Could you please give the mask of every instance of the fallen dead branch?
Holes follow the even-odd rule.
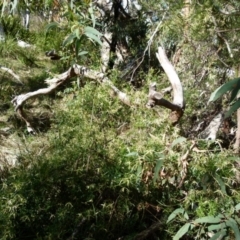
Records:
[[[15,98],[11,101],[15,107],[15,109],[20,117],[20,118],[24,120],[27,126],[27,129],[29,133],[35,133],[35,131],[31,125],[26,114],[23,109],[23,106],[25,102],[31,98],[34,98],[40,95],[44,95],[49,94],[53,91],[55,90],[61,85],[68,81],[73,77],[78,76],[80,76],[96,80],[101,83],[107,85],[111,88],[118,99],[124,103],[130,106],[131,104],[129,99],[127,95],[121,91],[116,87],[113,84],[103,73],[86,68],[86,67],[75,64],[65,72],[51,79],[48,79],[45,81],[48,85],[48,87],[40,89],[36,91],[23,94],[13,97]]]
[[[17,79],[17,82],[23,85],[23,84],[19,76],[16,74],[10,69],[6,67],[0,66],[0,70],[1,70],[8,73],[12,76],[13,76],[16,81]]]
[[[25,102],[31,98],[34,98],[40,95],[44,95],[49,94],[57,89],[61,85],[68,81],[73,77],[78,76],[85,77],[90,79],[97,80],[99,83],[107,85],[112,90],[114,94],[120,101],[129,106],[132,106],[129,97],[123,92],[118,89],[109,79],[104,73],[87,68],[87,67],[75,64],[65,72],[56,76],[55,78],[45,80],[48,86],[48,87],[40,89],[36,91],[23,94],[17,96],[11,101],[15,107],[15,111],[17,111],[19,116],[26,122],[28,133],[35,133],[35,131],[31,125],[27,115],[24,111],[23,106]],[[151,84],[149,92],[149,100],[147,106],[149,107],[153,107],[156,105],[161,105],[172,110],[171,116],[170,116],[172,123],[177,123],[183,114],[184,103],[183,100],[183,93],[181,83],[172,65],[169,61],[163,49],[160,46],[158,50],[157,56],[169,79],[172,85],[174,96],[173,103],[163,99],[162,95],[156,91],[156,84]]]
[[[163,106],[173,111],[170,113],[170,119],[173,124],[175,124],[179,121],[182,116],[184,112],[184,102],[182,85],[178,76],[173,66],[170,61],[169,61],[163,48],[159,46],[157,54],[156,55],[168,78],[172,86],[173,92],[173,102],[171,102],[163,98],[163,95],[159,92],[156,91],[156,83],[154,83],[150,84],[149,91],[147,107],[150,108],[155,107],[153,106],[157,105]]]

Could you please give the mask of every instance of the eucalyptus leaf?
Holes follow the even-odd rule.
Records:
[[[154,171],[154,176],[153,180],[154,182],[158,179],[159,175],[159,172],[163,164],[163,160],[157,160],[157,161]]]
[[[231,114],[238,110],[238,109],[240,106],[240,99],[238,99],[230,108],[224,115],[224,118],[229,118],[227,117],[231,116]]]
[[[82,51],[78,53],[78,56],[80,56],[88,54],[88,52],[86,51]]]
[[[72,33],[64,40],[63,45],[64,46],[66,46],[72,43],[74,39],[75,37],[76,39],[76,35],[74,32]]]
[[[222,238],[226,236],[226,230],[222,230],[218,232],[208,240],[219,240],[224,239]]]
[[[89,14],[90,14],[93,25],[94,28],[95,26],[96,22],[93,10],[93,9],[92,5],[88,10]]]
[[[173,237],[173,240],[178,240],[184,235],[187,233],[191,224],[190,223],[186,223],[182,228],[180,228],[176,235]]]
[[[184,215],[183,215],[186,220],[189,220],[189,217],[187,212],[184,212]]]
[[[59,23],[55,22],[54,22],[47,24],[47,26],[45,28],[45,32],[47,32],[52,29],[57,28],[59,27]]]
[[[186,141],[187,139],[184,137],[180,137],[176,139],[172,142],[171,147],[172,148],[178,144],[179,144]]]
[[[236,240],[240,240],[240,233],[239,228],[236,221],[234,219],[230,218],[226,221],[226,225],[232,228],[234,232],[235,236],[235,238]]]
[[[136,152],[131,152],[125,155],[127,157],[138,157],[138,153]]]
[[[169,216],[167,220],[167,224],[168,223],[174,219],[180,212],[182,214],[186,211],[182,208],[177,208],[179,209],[174,210]]]
[[[240,203],[235,206],[235,210],[238,211],[240,210]]]
[[[140,181],[142,176],[143,169],[141,165],[142,164],[139,164],[137,169],[137,173],[136,173],[138,180],[136,181]]]
[[[101,36],[104,35],[99,32],[99,31],[92,27],[87,26],[87,27],[84,28],[84,33],[87,34],[92,34],[97,36]]]
[[[79,40],[81,36],[80,37],[80,32],[79,28],[76,28],[75,31],[76,36]]]
[[[235,78],[237,79],[234,79],[224,84],[218,88],[212,93],[208,102],[208,103],[211,102],[216,101],[218,99],[224,94],[229,91],[233,91],[235,89],[239,90],[240,88],[240,78]]]
[[[76,39],[75,43],[75,47],[76,57],[80,55],[78,54],[80,50],[81,45],[81,41],[78,39]]]
[[[98,43],[100,44],[98,45],[102,45],[102,43],[99,37],[91,33],[86,33],[84,34],[92,40]]]
[[[221,176],[215,175],[215,179],[216,179],[221,188],[221,191],[225,194],[227,195],[226,188],[226,187],[223,181],[220,177]]]
[[[237,96],[240,92],[240,89],[238,88],[236,88],[232,90],[230,99],[230,103],[233,102],[233,101]]]
[[[219,217],[209,216],[205,216],[207,217],[202,217],[195,220],[194,222],[195,224],[200,223],[217,223],[221,222],[221,218]]]
[[[223,229],[225,225],[224,223],[222,223],[218,224],[211,225],[208,227],[208,231],[219,230],[219,229]]]

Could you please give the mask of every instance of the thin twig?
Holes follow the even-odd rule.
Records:
[[[165,17],[166,13],[165,11],[162,18],[162,19],[157,26],[155,30],[150,38],[144,51],[142,57],[141,61],[139,62],[137,66],[133,71],[132,76],[131,74],[131,79],[130,81],[134,80],[133,79],[133,77],[136,71],[142,63],[146,54],[146,53],[150,48],[151,45],[153,41],[154,36],[155,36],[159,29]]]

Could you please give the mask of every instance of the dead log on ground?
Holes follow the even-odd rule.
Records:
[[[20,117],[20,118],[24,120],[27,126],[27,129],[29,133],[35,133],[35,131],[31,125],[26,113],[24,112],[23,107],[24,103],[31,98],[38,97],[36,96],[49,94],[55,90],[61,85],[68,81],[73,77],[78,76],[82,76],[90,79],[97,80],[100,84],[105,84],[111,88],[118,99],[124,103],[130,106],[131,104],[129,99],[127,95],[121,91],[116,87],[113,84],[103,73],[96,71],[90,69],[80,65],[74,64],[70,69],[63,73],[51,79],[48,79],[44,81],[48,84],[48,87],[40,89],[36,91],[23,94],[13,97],[15,98],[11,101],[15,107],[15,109]]]

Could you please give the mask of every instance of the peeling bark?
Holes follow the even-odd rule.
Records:
[[[173,124],[175,124],[179,121],[182,116],[184,112],[184,105],[183,92],[182,85],[178,76],[173,66],[170,61],[169,61],[163,48],[159,46],[158,50],[158,54],[157,52],[156,55],[160,63],[169,79],[170,82],[172,86],[174,98],[173,97],[173,102],[171,102],[163,98],[162,94],[156,91],[156,83],[152,83],[149,88],[149,93],[147,107],[153,108],[156,104],[157,105],[163,106],[171,110],[170,119]]]
[[[116,87],[113,84],[103,73],[86,68],[86,67],[75,64],[75,65],[65,72],[51,79],[48,79],[44,81],[48,84],[48,87],[40,89],[36,91],[23,94],[17,96],[11,101],[12,103],[15,107],[15,109],[20,117],[20,118],[24,120],[27,126],[27,129],[29,133],[35,134],[35,131],[31,125],[31,124],[26,113],[24,112],[23,107],[24,104],[28,99],[36,97],[40,95],[44,95],[49,94],[70,79],[75,76],[80,76],[95,80],[96,80],[102,84],[105,84],[109,86],[113,91],[115,96],[117,96],[119,100],[126,104],[130,106],[131,104],[129,99],[127,95],[121,91]]]

